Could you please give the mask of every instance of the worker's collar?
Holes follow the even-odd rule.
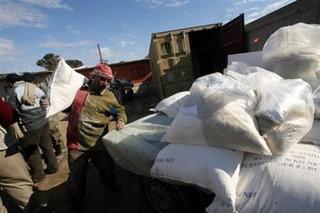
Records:
[[[100,92],[94,91],[95,90],[90,90],[90,94],[101,95],[105,94],[107,90],[106,88],[104,89]]]

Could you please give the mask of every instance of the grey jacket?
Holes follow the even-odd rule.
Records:
[[[25,90],[25,87],[26,83],[22,81],[21,81],[14,83],[14,93],[12,97],[10,97],[8,102],[18,110],[21,120],[22,131],[34,130],[38,129],[42,127],[49,122],[48,121],[45,117],[46,115],[46,110],[44,109],[40,106],[40,102],[41,98],[45,97],[45,94],[40,88],[36,87],[34,94],[36,98],[35,104],[31,106],[29,105],[25,105],[21,100]]]

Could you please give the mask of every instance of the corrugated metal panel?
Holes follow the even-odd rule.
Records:
[[[179,34],[183,33],[183,32],[187,34],[188,33],[193,31],[208,30],[206,29],[218,28],[222,26],[222,23],[216,23],[214,24],[203,25],[192,27],[184,28],[172,30],[161,32],[153,33],[153,38],[157,38],[166,36],[171,33],[172,34]]]

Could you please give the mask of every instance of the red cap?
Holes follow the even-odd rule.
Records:
[[[99,73],[98,74],[110,79],[113,79],[114,78],[112,70],[108,65],[104,64],[99,64],[94,68],[93,72]]]

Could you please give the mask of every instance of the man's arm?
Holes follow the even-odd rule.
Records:
[[[125,111],[125,107],[119,103],[117,99],[113,93],[111,92],[114,105],[115,109],[116,107],[117,115],[117,127],[118,129],[122,129],[125,125],[125,124],[127,121],[127,117]]]
[[[13,132],[16,138],[19,139],[23,137],[25,137],[24,136],[17,122],[19,120],[19,116],[17,111],[9,104],[5,102],[0,99],[0,125],[6,128],[10,128]]]
[[[0,122],[1,126],[5,127],[6,128],[10,126],[12,124],[18,121],[19,117],[18,113],[17,112],[12,106],[5,102],[1,100],[0,101]]]
[[[12,90],[8,96],[7,99],[7,103],[9,103],[14,109],[18,109],[19,103],[17,96],[14,90]]]

